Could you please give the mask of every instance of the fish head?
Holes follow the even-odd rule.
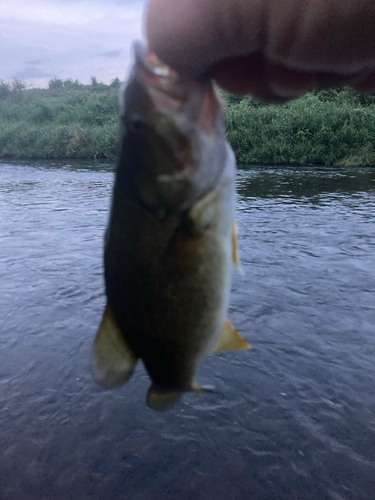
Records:
[[[207,77],[191,80],[182,78],[173,70],[164,64],[151,52],[138,42],[135,46],[135,63],[130,77],[125,87],[120,90],[121,126],[121,149],[118,166],[117,174],[128,194],[149,210],[158,214],[165,214],[180,211],[190,206],[216,186],[224,167],[227,158],[224,112],[221,99],[213,88],[211,80]]]

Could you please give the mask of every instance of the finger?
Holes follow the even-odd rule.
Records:
[[[166,62],[181,72],[188,74],[198,73],[221,61],[260,52],[270,62],[301,73],[320,74],[353,75],[375,67],[375,2],[371,0],[267,0],[174,0],[151,0],[147,20],[147,31],[151,48]],[[255,75],[248,75],[252,80]]]
[[[150,0],[146,22],[146,29],[150,48],[165,62],[183,74],[200,74],[216,62],[231,57],[254,52],[261,48],[262,6],[262,0],[251,0],[247,3],[240,0],[172,0]],[[244,26],[240,26],[244,20]],[[245,46],[242,44],[246,40]]]
[[[221,87],[229,92],[236,94],[251,94],[259,100],[269,103],[282,103],[300,96],[314,89],[319,89],[345,86],[350,85],[357,90],[365,91],[375,90],[375,72],[370,75],[366,72],[364,77],[357,73],[349,75],[342,75],[323,73],[316,74],[296,71],[277,64],[271,63],[258,53],[248,56],[226,60],[216,64],[212,71],[212,76]]]
[[[374,92],[375,90],[375,71],[373,71],[362,80],[352,85],[355,90],[362,92]]]
[[[260,53],[244,57],[235,58],[221,62],[214,66],[212,74],[214,78],[221,87],[229,92],[236,94],[251,94],[259,100],[270,103],[281,103],[294,99],[315,88],[318,84],[318,80],[315,75],[288,69],[282,66],[268,62]]]

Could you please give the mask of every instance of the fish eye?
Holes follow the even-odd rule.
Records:
[[[146,124],[138,114],[134,113],[128,118],[127,123],[127,129],[131,132],[139,134],[140,133],[144,131],[146,127]]]

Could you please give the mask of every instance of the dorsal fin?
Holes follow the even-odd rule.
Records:
[[[217,352],[233,350],[246,350],[251,348],[250,344],[247,342],[235,328],[228,318],[226,319],[219,337],[217,341],[214,345],[212,349],[211,353]]]
[[[92,365],[95,378],[99,385],[107,389],[116,387],[125,383],[131,376],[134,370],[138,360],[126,342],[117,324],[116,320],[110,307],[107,305],[104,312],[103,317],[94,341],[92,361]]]

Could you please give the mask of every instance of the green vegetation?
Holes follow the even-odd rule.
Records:
[[[360,94],[347,89],[312,92],[295,101],[282,106],[266,106],[248,97],[242,99],[226,95],[227,107],[227,122],[228,138],[236,154],[238,162],[242,164],[324,164],[348,166],[353,165],[375,165],[375,94]]]
[[[114,159],[117,151],[119,122],[118,115],[117,96],[120,83],[117,77],[110,85],[101,84],[92,76],[90,85],[84,86],[77,81],[56,79],[49,81],[49,89],[23,89],[17,93],[14,89],[22,86],[22,82],[15,80],[10,85],[0,81],[0,157],[46,158],[101,158]]]
[[[288,164],[375,165],[375,94],[359,94],[346,89],[337,89],[311,93],[294,102],[281,106],[266,106],[249,97],[223,95],[227,105],[227,122],[228,138],[236,154],[238,162],[244,164]],[[117,77],[110,85],[101,84],[93,75],[90,85],[82,85],[78,81],[54,79],[50,81],[48,89],[27,89],[23,81],[15,80],[8,84],[0,80],[0,157],[49,158],[115,158],[118,145],[118,121],[117,93],[120,82]]]

